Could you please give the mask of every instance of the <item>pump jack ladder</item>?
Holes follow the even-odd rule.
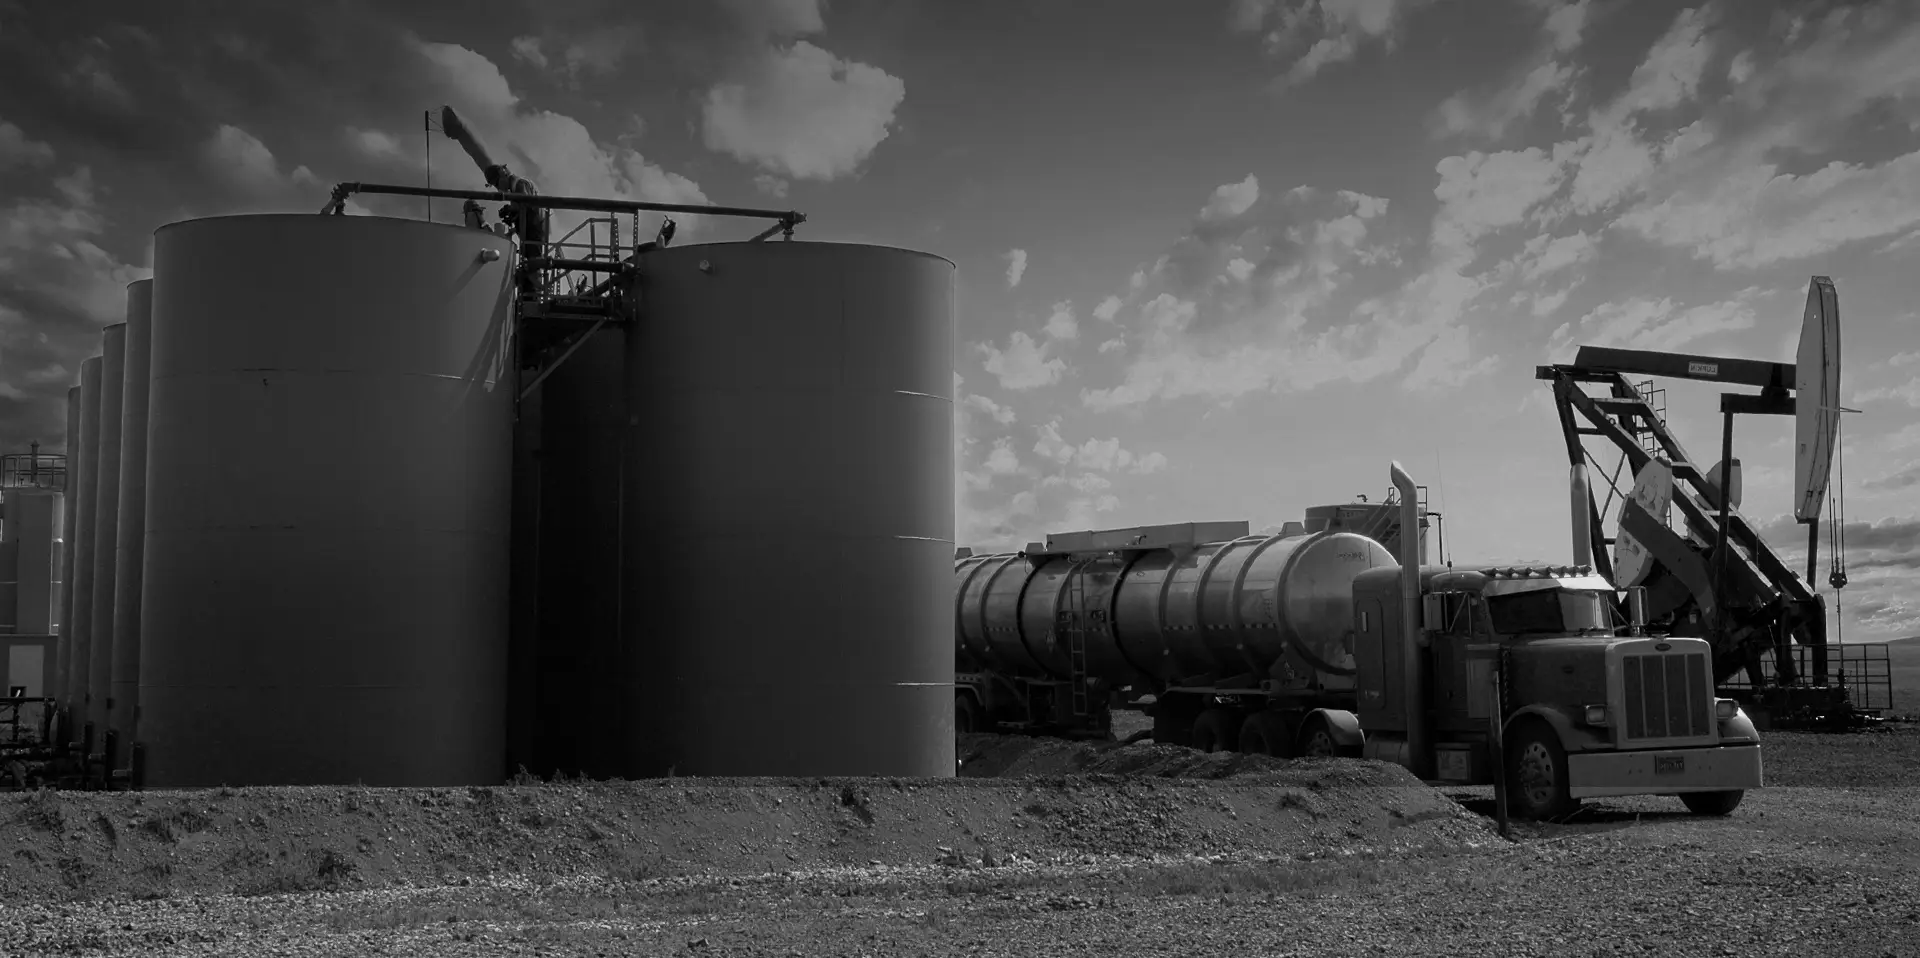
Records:
[[[1722,505],[1706,466],[1689,457],[1646,396],[1629,382],[1624,372],[1708,380],[1764,387],[1762,395],[1724,395],[1722,405],[1729,429],[1724,445],[1729,445],[1734,413],[1790,414],[1793,405],[1784,392],[1793,385],[1793,365],[1581,346],[1573,364],[1536,367],[1536,378],[1551,382],[1571,464],[1590,465],[1604,477],[1606,471],[1587,451],[1582,438],[1595,435],[1613,443],[1627,460],[1626,483],[1657,454],[1672,466],[1675,504],[1692,528],[1708,531],[1725,552],[1710,547],[1703,556],[1678,536],[1654,549],[1669,577],[1688,584],[1684,595],[1675,583],[1666,590],[1670,597],[1659,612],[1674,614],[1674,635],[1702,629],[1715,644],[1716,682],[1723,684],[1744,669],[1756,688],[1761,681],[1760,655],[1772,652],[1774,678],[1781,686],[1796,684],[1793,641],[1811,646],[1813,679],[1823,685],[1827,674],[1825,602],[1773,552],[1736,508],[1725,507],[1726,524],[1721,526]],[[1611,579],[1611,538],[1603,533],[1603,511],[1588,490],[1594,565]],[[1699,594],[1703,573],[1719,586],[1706,595]],[[1607,386],[1607,396],[1591,395],[1583,385]],[[1691,612],[1699,612],[1697,627],[1685,622]]]

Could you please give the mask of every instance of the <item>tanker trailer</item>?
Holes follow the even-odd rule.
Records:
[[[958,557],[956,728],[960,730],[1028,731],[1072,737],[1106,735],[1114,706],[1137,706],[1151,694],[1156,740],[1212,750],[1240,748],[1243,729],[1221,714],[1201,714],[1188,690],[1206,689],[1256,693],[1277,709],[1303,713],[1311,707],[1353,706],[1355,665],[1351,652],[1352,582],[1366,570],[1394,566],[1391,552],[1369,537],[1343,530],[1306,533],[1294,527],[1275,535],[1249,535],[1246,522],[1208,522],[1050,535],[1020,553]],[[1248,727],[1245,747],[1287,755],[1301,732],[1326,739],[1330,733],[1263,722]]]
[[[1613,585],[1586,566],[1485,567],[1421,566],[1418,537],[1403,537],[1401,562],[1369,537],[1332,531],[1249,537],[1246,523],[1196,523],[1056,535],[1017,554],[957,557],[956,723],[959,728],[1078,735],[1105,733],[1113,708],[1140,708],[1152,716],[1157,742],[1274,755],[1357,756],[1392,761],[1437,784],[1494,785],[1523,818],[1560,818],[1589,796],[1676,795],[1697,814],[1728,814],[1762,779],[1758,733],[1735,701],[1715,697],[1710,646],[1702,639],[1643,634],[1642,595],[1632,590],[1622,617]],[[1404,529],[1417,527],[1417,496],[1409,476],[1395,463]]]

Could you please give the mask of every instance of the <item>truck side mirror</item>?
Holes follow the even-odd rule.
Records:
[[[1428,593],[1423,596],[1422,629],[1431,632],[1444,632],[1447,627],[1444,596],[1440,594]]]

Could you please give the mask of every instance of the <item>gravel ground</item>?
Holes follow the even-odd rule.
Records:
[[[1241,952],[1268,955],[1816,955],[1920,958],[1920,728],[1846,736],[1768,733],[1769,782],[1727,819],[1690,818],[1673,798],[1596,801],[1572,823],[1493,833],[1486,790],[1429,790],[1390,765],[1209,756],[1149,745],[1105,748],[978,737],[963,747],[973,777],[947,782],[680,782],[466,790],[252,789],[221,792],[0,796],[0,839],[10,851],[0,875],[0,955],[438,955],[579,954],[1112,956]]]

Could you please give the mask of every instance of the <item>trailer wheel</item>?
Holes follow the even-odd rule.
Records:
[[[1284,716],[1274,712],[1257,712],[1247,718],[1241,727],[1237,751],[1248,754],[1257,754],[1283,758],[1293,758],[1294,734],[1291,725]]]
[[[1349,758],[1361,756],[1361,749],[1341,745],[1333,735],[1332,729],[1323,718],[1315,717],[1309,719],[1298,735],[1295,754],[1299,757],[1332,758]]]
[[[979,730],[981,723],[979,706],[973,695],[964,693],[956,693],[954,714],[956,734],[970,734]]]
[[[1580,803],[1569,796],[1567,752],[1556,734],[1545,722],[1526,721],[1509,740],[1507,779],[1508,801],[1516,815],[1526,819],[1551,821],[1563,818],[1578,808]]]
[[[1226,710],[1214,708],[1203,711],[1194,724],[1191,735],[1191,747],[1208,753],[1231,750],[1231,744],[1237,740],[1232,714]]]
[[[1681,793],[1680,798],[1691,813],[1704,816],[1724,816],[1730,814],[1741,802],[1744,796],[1744,790],[1729,790],[1725,791]]]

